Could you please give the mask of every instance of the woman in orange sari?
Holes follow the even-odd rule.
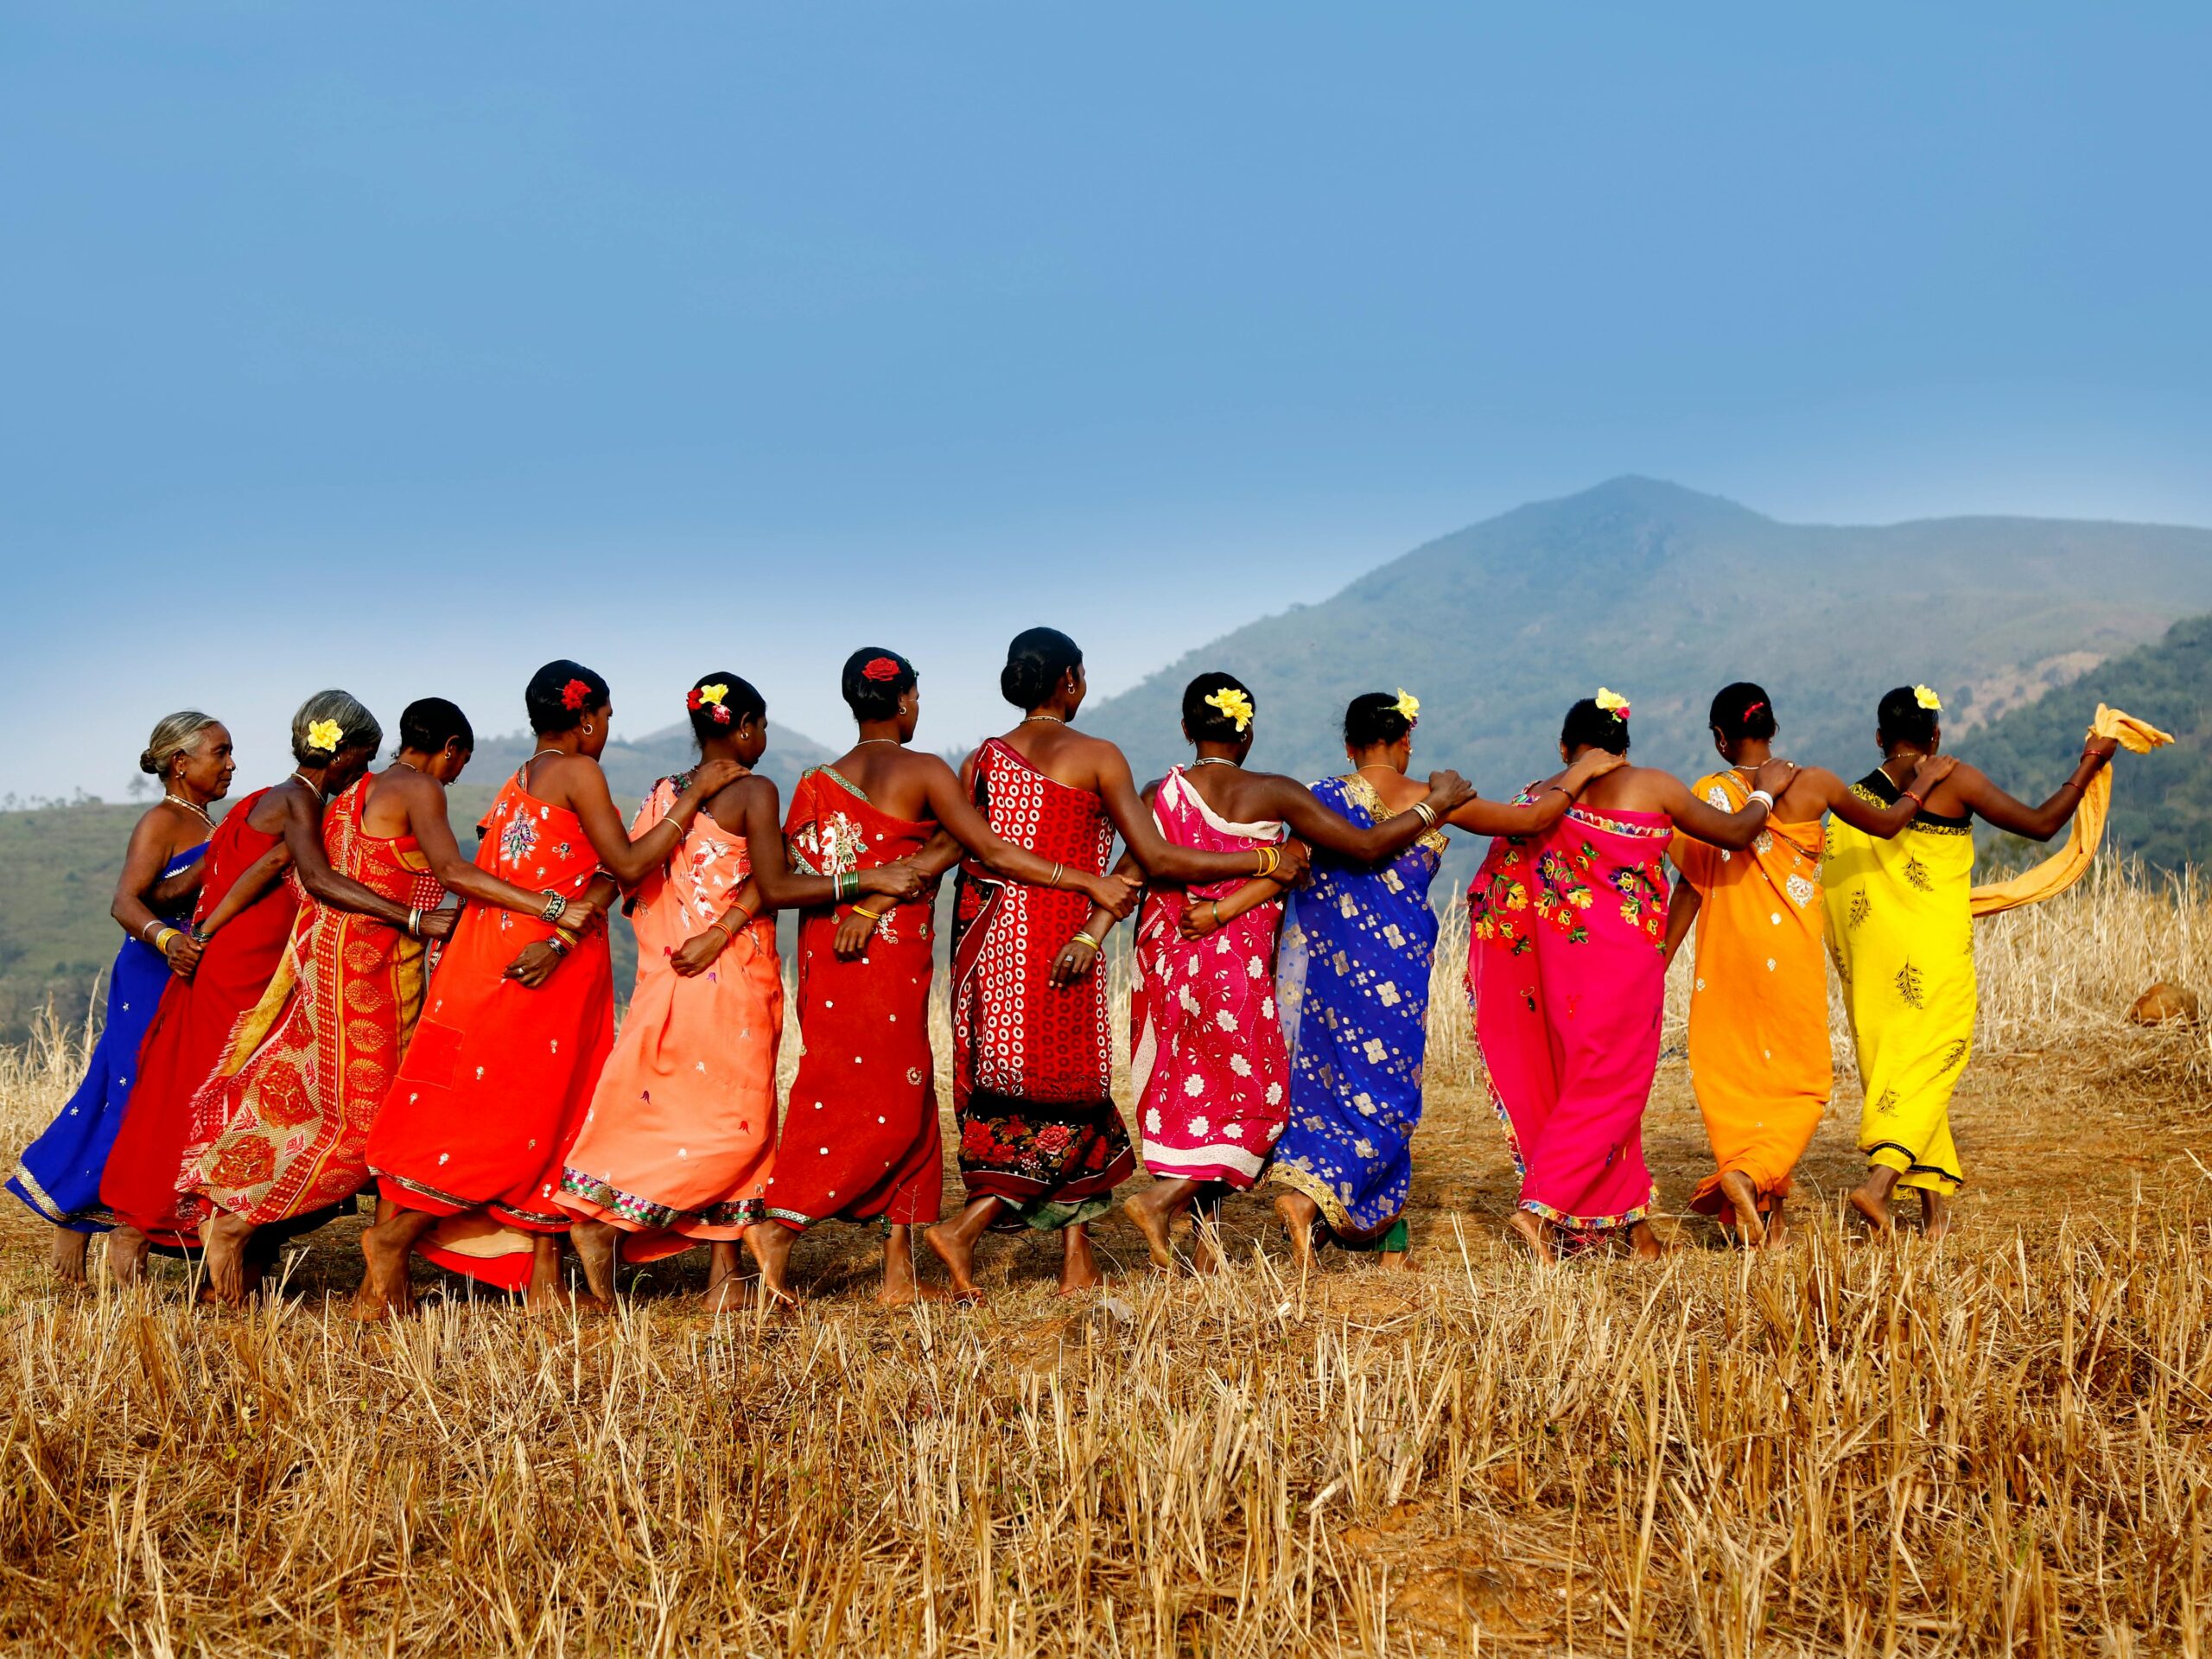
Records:
[[[217,1299],[236,1303],[251,1291],[269,1240],[306,1232],[347,1209],[366,1178],[365,1147],[370,1123],[421,1011],[426,944],[448,936],[454,912],[437,908],[448,889],[474,891],[474,868],[461,856],[446,817],[444,785],[461,774],[474,749],[467,719],[452,702],[431,697],[408,706],[392,766],[357,780],[326,806],[309,791],[286,791],[283,832],[295,880],[304,894],[284,955],[260,1001],[232,1029],[226,1054],[192,1103],[193,1118],[213,1139],[188,1147],[181,1189],[206,1204],[200,1225],[209,1287]],[[384,734],[369,710],[350,699],[309,733],[308,755],[339,767],[366,766]]]
[[[1690,1209],[1722,1218],[1751,1248],[1782,1242],[1792,1173],[1817,1128],[1833,1087],[1821,873],[1824,813],[1885,840],[1904,830],[1916,808],[1907,800],[1885,809],[1853,792],[1834,772],[1807,766],[1796,773],[1751,847],[1730,851],[1677,831],[1669,853],[1680,874],[1669,914],[1665,958],[1670,963],[1694,921],[1697,942],[1688,1031],[1688,1069],[1717,1165],[1694,1189]],[[1771,702],[1759,685],[1741,682],[1722,689],[1710,705],[1710,730],[1727,768],[1699,779],[1692,792],[1719,813],[1741,812],[1752,793],[1751,778],[1770,759],[1777,726]],[[1921,799],[1954,763],[1931,757],[1910,785]]]
[[[503,786],[483,826],[476,872],[495,892],[472,899],[437,969],[414,1040],[386,1095],[366,1147],[380,1196],[378,1220],[361,1237],[367,1270],[354,1312],[372,1320],[410,1306],[407,1256],[416,1249],[433,1263],[527,1296],[532,1309],[548,1308],[560,1298],[559,1243],[572,1217],[556,1200],[563,1170],[613,1041],[613,969],[604,927],[594,925],[622,883],[635,885],[665,861],[709,798],[739,774],[732,760],[705,761],[660,821],[632,842],[613,804],[598,759],[608,741],[612,709],[607,683],[583,665],[563,658],[540,667],[524,696],[537,750]]]
[[[257,1005],[279,966],[296,918],[299,890],[282,879],[290,862],[283,837],[288,803],[296,794],[312,803],[317,814],[326,795],[343,792],[366,767],[372,753],[358,744],[337,757],[315,750],[310,734],[321,721],[350,715],[354,701],[343,691],[326,690],[306,699],[292,718],[291,740],[296,766],[284,780],[241,799],[220,821],[209,840],[200,898],[190,931],[204,947],[197,970],[165,997],[140,1053],[139,1077],[101,1181],[102,1199],[117,1216],[118,1230],[108,1249],[111,1270],[125,1282],[139,1276],[149,1247],[168,1255],[198,1249],[204,1201],[180,1192],[188,1147],[204,1146],[222,1126],[195,1120],[192,1104],[224,1057],[235,1026]]]
[[[944,760],[906,748],[919,722],[920,691],[913,665],[897,652],[866,647],[847,660],[841,688],[860,732],[855,745],[833,765],[810,770],[799,781],[785,828],[791,857],[800,873],[833,882],[834,903],[806,912],[800,924],[798,988],[804,1049],[767,1186],[767,1219],[747,1232],[767,1295],[789,1300],[785,1271],[797,1235],[823,1220],[880,1220],[889,1224],[880,1301],[909,1303],[921,1294],[913,1270],[911,1229],[938,1219],[944,1179],[927,1012],[932,963],[931,885],[902,904],[861,899],[864,872],[918,855],[941,827],[998,874],[1043,887],[1075,889],[1120,915],[1134,903],[1133,882],[1044,859],[993,832]]]
[[[836,881],[788,872],[776,785],[752,771],[766,747],[766,701],[743,677],[721,671],[696,682],[686,701],[702,761],[727,760],[743,769],[737,779],[709,798],[681,843],[636,887],[632,912],[639,944],[638,977],[619,1039],[600,1076],[583,1127],[569,1154],[556,1201],[575,1217],[571,1233],[594,1297],[613,1300],[617,1262],[647,1262],[707,1242],[711,1251],[707,1307],[718,1312],[739,1301],[739,1243],[747,1227],[763,1219],[777,1128],[777,1066],[785,1001],[773,912],[778,907],[830,902]],[[631,828],[639,838],[667,817],[691,779],[685,774],[659,781]],[[898,898],[921,891],[921,877],[902,864],[863,871],[862,892]]]

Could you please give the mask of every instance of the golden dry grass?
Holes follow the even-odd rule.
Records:
[[[864,1300],[874,1238],[841,1229],[803,1244],[796,1269],[817,1298],[794,1319],[708,1320],[695,1306],[696,1263],[646,1284],[616,1319],[538,1325],[456,1297],[391,1330],[355,1330],[337,1301],[359,1277],[351,1223],[334,1225],[291,1262],[289,1294],[244,1317],[194,1314],[174,1266],[146,1292],[57,1294],[39,1265],[40,1234],[18,1213],[0,1226],[0,1643],[46,1651],[1227,1653],[2202,1652],[2212,1611],[2206,1540],[2212,1405],[2212,1141],[2200,1033],[2133,1030],[2120,1015],[2154,977],[2212,989],[2200,897],[2111,875],[2052,906],[1983,925],[1983,1046],[1956,1108],[1971,1176],[1957,1235],[1942,1249],[1863,1246],[1825,1218],[1772,1257],[1727,1253],[1700,1221],[1662,1268],[1608,1262],[1537,1270],[1503,1244],[1510,1171],[1474,1084],[1457,995],[1443,997],[1412,1218],[1426,1273],[1394,1276],[1332,1258],[1306,1282],[1289,1279],[1258,1200],[1230,1206],[1236,1264],[1211,1281],[1128,1273],[1079,1304],[1051,1296],[1048,1240],[988,1244],[984,1308],[883,1313]],[[1681,1200],[1705,1153],[1677,1057],[1668,1059],[1646,1130],[1663,1199]],[[48,1044],[0,1067],[0,1135],[19,1145],[74,1080],[67,1046]],[[1847,1087],[1805,1164],[1805,1223],[1855,1171]],[[1101,1241],[1124,1264],[1141,1257],[1118,1221]]]

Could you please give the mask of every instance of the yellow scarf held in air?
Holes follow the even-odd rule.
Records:
[[[2106,766],[2089,781],[2072,823],[2067,842],[2056,853],[2009,880],[1974,887],[1970,895],[1971,915],[1979,918],[2051,898],[2070,887],[2087,873],[2100,846],[2108,815],[2112,785],[2110,765]],[[2088,736],[2114,739],[2129,753],[2142,753],[2175,741],[2168,733],[2100,702]]]

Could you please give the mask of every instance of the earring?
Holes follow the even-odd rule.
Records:
[[[594,734],[594,728],[593,723],[588,721],[582,723],[580,729],[583,735],[588,736]]]

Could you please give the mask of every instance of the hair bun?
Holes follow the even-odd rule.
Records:
[[[138,763],[142,772],[149,775],[160,776],[162,768],[152,749],[142,750]]]

